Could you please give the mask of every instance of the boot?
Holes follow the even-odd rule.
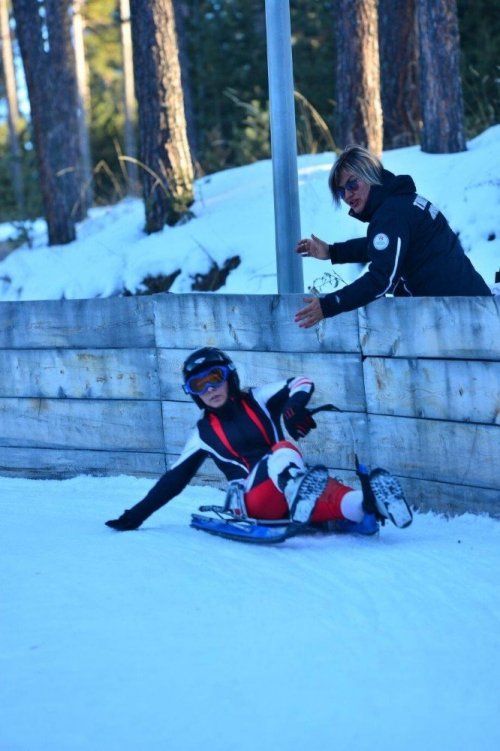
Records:
[[[377,468],[370,472],[363,466],[359,464],[356,456],[356,471],[361,483],[363,495],[363,510],[368,514],[372,514],[383,526],[387,518],[397,527],[404,528],[410,525],[413,517],[400,484],[397,479],[384,469]]]
[[[328,484],[329,477],[327,468],[321,465],[317,465],[304,472],[299,472],[286,483],[283,491],[290,510],[290,518],[295,522],[302,524],[306,524],[309,520],[314,510],[316,504]]]
[[[362,507],[365,514],[373,516],[384,525],[387,517],[387,513],[381,513],[378,508],[376,502],[369,480],[369,476],[367,473],[358,471],[357,473],[359,478],[363,495]]]
[[[405,498],[401,485],[397,479],[384,469],[377,468],[370,472],[368,479],[378,512],[390,520],[393,524],[399,528],[406,528],[411,524],[413,519],[412,512]]]

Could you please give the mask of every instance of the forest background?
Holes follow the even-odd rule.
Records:
[[[184,104],[191,156],[197,177],[270,157],[268,78],[267,74],[265,0],[175,0],[178,54],[183,76]],[[83,20],[86,68],[88,72],[87,120],[92,182],[92,204],[109,204],[140,190],[134,163],[122,161],[128,151],[125,137],[124,56],[120,0],[86,0],[77,4]],[[355,55],[338,49],[340,24],[344,22],[341,0],[290,0],[298,154],[311,154],[343,147],[338,124],[342,122],[336,77],[354,69]],[[500,17],[496,0],[457,0],[460,70],[463,97],[465,138],[469,139],[500,120]],[[391,0],[378,0],[378,12],[382,109],[384,115],[383,150],[419,143],[422,125],[419,108],[417,32],[413,0],[398,3],[406,8],[410,27],[391,29]],[[16,158],[22,168],[23,202],[17,201],[12,178],[12,146],[9,134],[4,64],[0,75],[0,221],[15,222],[19,234],[11,242],[26,240],[28,221],[44,214],[29,109],[13,17],[10,20],[20,112],[19,125],[20,153]],[[414,52],[416,65],[398,66],[396,55],[391,55],[391,34],[397,33]],[[390,86],[403,72],[407,78],[400,113],[383,100],[390,96]],[[135,127],[133,157],[140,153]],[[397,126],[391,129],[391,113],[398,118]],[[45,107],[52,106],[49,93]]]

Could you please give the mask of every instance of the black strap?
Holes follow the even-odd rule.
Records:
[[[333,412],[333,411],[337,412],[341,412],[342,410],[336,406],[330,403],[322,405],[312,409],[308,409],[311,415],[315,414],[321,411],[328,411]]]

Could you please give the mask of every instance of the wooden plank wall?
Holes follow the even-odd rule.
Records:
[[[411,500],[420,507],[450,512],[485,511],[500,516],[500,363],[500,300],[493,298],[384,299],[364,308],[323,322],[317,330],[300,330],[292,320],[302,296],[163,295],[149,297],[0,304],[0,474],[34,477],[65,477],[81,473],[159,476],[179,454],[189,429],[195,424],[199,411],[181,389],[180,369],[185,356],[198,346],[215,345],[227,351],[236,360],[243,385],[256,385],[303,372],[312,376],[316,384],[314,403],[334,402],[343,412],[318,415],[318,427],[302,443],[308,460],[325,462],[333,473],[347,482],[355,482],[353,471],[355,452],[368,464],[385,466],[399,476]],[[207,461],[196,481],[222,483],[220,473]]]
[[[487,511],[500,516],[500,299],[465,298],[384,299],[359,311],[360,341],[363,357],[363,374],[373,463],[386,463],[401,477],[408,494],[420,508],[441,508],[450,512]]]

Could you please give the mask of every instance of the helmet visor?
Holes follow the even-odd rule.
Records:
[[[188,394],[198,396],[205,394],[209,388],[216,388],[229,379],[230,371],[230,367],[223,365],[217,365],[209,368],[189,377],[184,385],[184,391]]]

